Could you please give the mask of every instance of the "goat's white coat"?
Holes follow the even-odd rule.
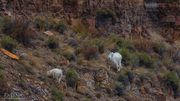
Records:
[[[47,72],[47,76],[51,76],[57,80],[59,84],[62,78],[63,74],[63,73],[62,69],[55,68],[53,69],[52,69],[48,71]]]
[[[110,52],[108,56],[108,60],[109,60],[116,66],[117,70],[117,71],[121,71],[120,70],[122,67],[121,60],[122,62],[122,55],[120,53],[116,52],[115,53],[111,52]],[[109,66],[109,68],[110,68],[110,67]]]

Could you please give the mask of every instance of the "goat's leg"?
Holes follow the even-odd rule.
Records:
[[[111,66],[112,65],[108,65],[109,71],[111,67]]]
[[[60,77],[58,78],[58,82],[59,84],[62,78],[62,75],[60,75]]]
[[[120,71],[120,67],[119,64],[116,64],[117,71]]]
[[[122,66],[121,59],[118,63],[120,67],[120,68],[124,68]]]

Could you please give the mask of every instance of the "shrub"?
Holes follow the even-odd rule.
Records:
[[[76,39],[70,39],[69,41],[68,39],[68,43],[67,41],[68,45],[69,45],[73,47],[77,48],[79,43],[78,42]]]
[[[152,49],[153,43],[151,40],[144,39],[138,40],[140,39],[137,39],[132,41],[134,45],[135,48],[136,46],[136,49],[140,50],[138,51],[143,51],[148,52]]]
[[[116,85],[115,92],[116,90],[116,95],[121,96],[125,94],[125,90],[124,86],[121,82],[117,82]]]
[[[78,2],[77,0],[63,0],[63,5],[76,6]]]
[[[98,11],[97,9],[96,16],[96,27],[100,27],[99,26],[104,24],[108,21],[110,20],[112,23],[113,25],[115,22],[115,14],[112,10],[108,9],[99,9]]]
[[[131,55],[132,53],[128,50],[130,49],[123,48],[122,47],[119,51],[123,58],[122,59],[122,63],[125,65],[129,65],[130,63]]]
[[[15,22],[12,20],[8,18],[4,18],[3,20],[4,24],[2,26],[2,31],[7,34],[9,34],[13,33],[13,27],[15,27]]]
[[[75,86],[76,88],[78,78],[78,74],[75,69],[72,68],[68,70],[66,75],[67,85],[74,88]]]
[[[160,55],[164,55],[163,54],[166,50],[166,48],[164,44],[162,43],[155,43],[153,47],[154,51]]]
[[[85,59],[90,60],[91,59],[95,59],[99,58],[99,51],[103,51],[103,49],[99,49],[105,47],[100,43],[101,42],[96,39],[93,40],[89,40],[84,42],[82,49]]]
[[[128,78],[130,83],[132,83],[134,78],[135,78],[135,74],[133,72],[129,71],[127,73]]]
[[[4,66],[0,64],[0,70],[4,70]]]
[[[9,19],[11,20],[7,20],[5,24],[4,24],[2,29],[4,33],[9,35],[16,39],[17,41],[23,43],[25,45],[29,44],[32,38],[34,38],[34,33],[32,29],[30,27],[30,22],[27,20],[19,19],[13,20]]]
[[[55,36],[51,36],[51,38],[50,36],[47,42],[47,46],[51,49],[54,49],[59,47],[59,43],[57,38]]]
[[[77,22],[77,24],[73,26],[73,30],[77,33],[78,33],[78,36],[85,37],[88,35],[89,35],[88,28],[88,26],[80,22]]]
[[[167,86],[172,88],[175,94],[175,97],[177,95],[179,90],[180,90],[180,85],[179,87],[180,83],[180,79],[176,73],[174,72],[170,72],[165,75],[166,83]]]
[[[89,60],[92,59],[97,59],[99,54],[98,52],[98,48],[96,47],[86,47],[83,51],[83,52],[85,59]]]
[[[171,67],[173,67],[173,60],[170,58],[164,58],[162,61],[163,65],[170,68]]]
[[[137,53],[136,53],[139,58],[139,64],[140,66],[144,66],[148,68],[155,68],[155,64],[156,66],[155,61],[153,58],[152,58],[147,54],[143,52],[139,53],[141,52]]]
[[[54,22],[49,20],[48,18],[42,17],[37,17],[34,22],[34,24],[36,27],[37,28],[41,30],[48,30],[52,28],[53,28]]]
[[[126,39],[121,39],[116,42],[117,47],[122,48],[126,48],[132,51],[135,49],[134,44],[130,41]]]
[[[2,38],[1,43],[1,47],[5,48],[6,50],[13,51],[14,47],[15,48],[17,44],[17,42],[9,36],[6,36]]]
[[[105,47],[104,46],[104,42],[102,40],[98,39],[96,41],[95,39],[98,49],[98,50],[100,53],[104,53]]]
[[[124,85],[128,85],[129,81],[128,76],[127,74],[120,74],[118,78],[118,81],[122,83]]]
[[[64,51],[63,54],[64,58],[65,57],[70,61],[76,61],[77,59],[77,58],[74,52],[72,51]]]
[[[140,59],[137,53],[136,52],[134,53],[130,56],[130,62],[131,66],[132,66],[136,67],[141,66],[140,63]]]
[[[59,101],[63,101],[64,100],[64,96],[63,93],[56,88],[55,87],[51,87],[52,100]]]
[[[64,34],[64,32],[67,28],[65,24],[61,22],[59,22],[55,24],[54,29],[59,32],[59,33]]]

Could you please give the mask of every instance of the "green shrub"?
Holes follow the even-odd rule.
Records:
[[[91,99],[90,98],[86,98],[82,101],[91,101]]]
[[[162,62],[164,66],[168,67],[170,67],[168,68],[173,67],[173,60],[170,58],[163,58]]]
[[[55,23],[51,21],[47,18],[41,17],[37,17],[34,22],[34,24],[36,27],[37,28],[41,30],[48,30],[53,28],[54,24]]]
[[[68,70],[66,75],[67,85],[74,88],[75,86],[76,88],[78,78],[78,74],[75,69],[72,68]]]
[[[100,53],[104,53],[105,47],[104,46],[104,42],[102,40],[98,39],[97,39],[96,43],[98,48],[98,50]]]
[[[59,43],[57,38],[55,36],[51,36],[51,38],[50,36],[47,42],[47,46],[51,49],[55,49],[59,47]]]
[[[172,88],[174,93],[174,96],[178,96],[180,89],[180,79],[176,73],[174,72],[170,72],[165,75],[166,83],[167,86]]]
[[[122,63],[125,65],[130,65],[130,61],[132,53],[128,50],[130,49],[123,48],[122,47],[119,51],[123,58],[122,59]]]
[[[17,46],[17,42],[9,36],[6,36],[2,38],[1,43],[1,47],[5,48],[6,50],[13,51],[13,49]]]
[[[153,47],[154,51],[160,55],[164,55],[163,54],[166,50],[166,48],[164,44],[162,43],[155,43]]]
[[[4,70],[4,66],[0,64],[0,70]]]
[[[64,51],[62,55],[65,57],[67,58],[65,59],[68,59],[70,61],[76,61],[76,57],[77,58],[74,52],[66,51]]]
[[[120,74],[118,77],[118,81],[125,85],[127,85],[129,82],[128,75],[126,74]]]
[[[130,56],[130,62],[129,60],[130,65],[136,67],[140,65],[139,62],[140,62],[139,57],[136,52],[134,54],[133,52]]]
[[[55,87],[51,87],[52,100],[57,101],[63,101],[64,100],[64,96],[62,92],[56,88]]]
[[[130,41],[126,39],[119,39],[116,44],[118,46],[116,47],[122,48],[126,48],[132,51],[136,48],[135,47],[134,44]]]
[[[59,32],[59,33],[64,34],[64,32],[67,28],[65,24],[61,22],[59,22],[55,24],[54,29]]]
[[[142,53],[138,52],[140,53],[137,53],[137,55],[139,58],[139,64],[140,66],[144,66],[148,68],[155,68],[156,64],[155,63],[155,59],[151,58],[147,53],[140,52]]]
[[[119,82],[117,82],[116,85],[115,89],[116,93],[116,95],[121,96],[125,94],[125,88],[123,83]]]
[[[168,85],[175,84],[175,85],[179,85],[180,83],[180,79],[176,73],[174,72],[170,72],[166,74],[165,77]]]

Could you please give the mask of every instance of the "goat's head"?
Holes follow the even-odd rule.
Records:
[[[50,76],[51,75],[51,71],[47,71],[47,76]]]
[[[114,53],[112,52],[110,52],[108,56],[108,60],[109,58],[111,61],[112,58]]]

